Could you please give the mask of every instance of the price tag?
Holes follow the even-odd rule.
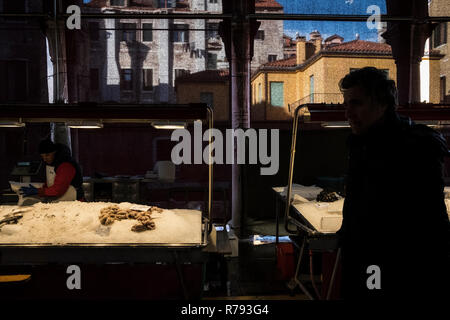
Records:
[[[151,208],[150,206],[140,205],[134,205],[130,207],[131,210],[140,211],[146,211],[150,209]]]

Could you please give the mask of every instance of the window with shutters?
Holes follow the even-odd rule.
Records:
[[[206,26],[206,38],[209,39],[216,39],[218,36],[219,23],[207,23]]]
[[[209,107],[214,108],[213,103],[213,93],[211,92],[201,92],[200,95],[200,102],[202,103],[206,103]]]
[[[122,36],[121,40],[127,42],[134,42],[136,39],[136,24],[134,23],[121,23],[122,35]]]
[[[264,30],[258,30],[256,36],[255,35],[255,40],[264,40],[264,35],[265,37]]]
[[[207,69],[209,70],[213,70],[217,69],[217,54],[209,53],[208,52],[207,59]]]
[[[113,6],[125,6],[125,0],[110,0],[110,5]]]
[[[143,41],[145,42],[149,42],[153,41],[153,37],[152,24],[150,23],[143,23],[142,27],[143,29]]]
[[[159,0],[159,4],[158,2],[159,8],[175,8],[176,6],[176,0]]]
[[[176,79],[183,76],[188,75],[190,74],[190,70],[182,69],[175,69],[175,79]]]
[[[270,82],[270,93],[271,105],[277,107],[283,107],[284,105],[284,83],[282,82]]]
[[[130,0],[129,4],[131,8],[132,7],[134,6],[149,7],[153,7],[154,1],[155,0]]]
[[[277,55],[268,55],[268,62],[272,62],[277,60]]]
[[[443,76],[441,77],[440,78],[440,102],[442,103],[446,102],[446,78],[447,77]]]
[[[189,42],[189,26],[186,24],[174,24],[173,26],[173,30],[171,34],[172,40],[172,42],[185,42],[183,43]]]
[[[443,22],[436,26],[433,32],[432,41],[432,47],[435,48],[443,44],[446,44],[447,42],[447,27],[448,23],[447,22]]]
[[[257,103],[261,103],[262,101],[262,85],[260,82],[258,85],[258,98]]]
[[[120,88],[125,91],[129,91],[133,89],[133,74],[132,69],[122,69],[121,72]]]
[[[152,91],[153,89],[153,70],[151,69],[145,69],[141,70],[143,71],[142,75],[143,79],[142,83],[144,92],[145,91]]]

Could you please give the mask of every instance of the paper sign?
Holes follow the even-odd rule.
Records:
[[[140,211],[147,211],[151,208],[150,206],[140,205],[134,205],[130,207],[131,210]]]

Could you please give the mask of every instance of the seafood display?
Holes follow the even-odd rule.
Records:
[[[322,190],[317,196],[316,201],[321,202],[332,202],[336,201],[340,199],[340,196],[335,192],[331,192],[326,190]]]
[[[138,232],[155,229],[155,224],[151,215],[154,213],[161,213],[163,209],[154,206],[150,207],[147,211],[141,211],[129,209],[122,209],[117,205],[111,205],[100,210],[100,214],[99,218],[101,225],[111,225],[114,221],[118,221],[126,219],[134,219],[138,221],[138,223],[132,226],[131,231]]]

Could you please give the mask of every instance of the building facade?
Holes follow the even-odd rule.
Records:
[[[435,50],[444,56],[440,61],[439,82],[439,98],[440,102],[450,103],[450,45],[449,47],[450,39],[450,35],[448,31],[450,27],[450,22],[442,22],[437,25],[434,30],[432,36],[429,40],[429,50]],[[440,16],[450,16],[450,6],[448,0],[429,0],[429,15],[437,17]]]
[[[342,103],[342,96],[338,87],[339,80],[352,70],[369,66],[385,70],[391,79],[397,79],[397,74],[395,62],[392,56],[391,48],[388,44],[357,40],[346,42],[340,42],[342,38],[336,37],[329,39],[327,44],[323,43],[320,36],[315,32],[310,34],[311,38],[308,42],[303,36],[296,39],[296,55],[289,58],[267,63],[261,66],[254,75],[251,82],[252,88],[252,120],[260,121],[283,120],[290,119],[295,108],[303,103]],[[430,65],[430,102],[439,103],[439,93],[436,89],[439,82],[439,66],[441,55],[431,52],[427,58]]]
[[[230,111],[229,73],[225,68],[221,70],[207,70],[191,74],[181,77],[176,80],[176,91],[177,103],[205,103],[213,109],[214,122],[225,122],[229,121]]]
[[[90,50],[89,65],[89,74],[83,76],[90,81],[89,100],[101,102],[107,101],[141,103],[172,103],[176,101],[175,81],[178,77],[207,70],[215,70],[228,68],[224,45],[218,33],[220,19],[98,19],[89,22],[89,45]],[[207,13],[222,13],[222,0],[164,0],[93,0],[82,9],[86,12],[109,13],[182,13],[186,14]],[[283,21],[270,22],[263,20],[255,42],[255,52],[251,69],[256,70],[261,64],[281,58],[283,54],[282,37]],[[283,7],[274,0],[256,1],[256,11],[283,13]]]
[[[0,102],[5,103],[25,102],[32,103],[48,103],[47,71],[46,46],[46,39],[43,33],[42,26],[38,20],[15,17],[4,17],[0,19]],[[3,13],[23,13],[42,12],[43,8],[43,1],[35,1],[17,0],[13,1],[5,0],[0,0],[0,11]]]

